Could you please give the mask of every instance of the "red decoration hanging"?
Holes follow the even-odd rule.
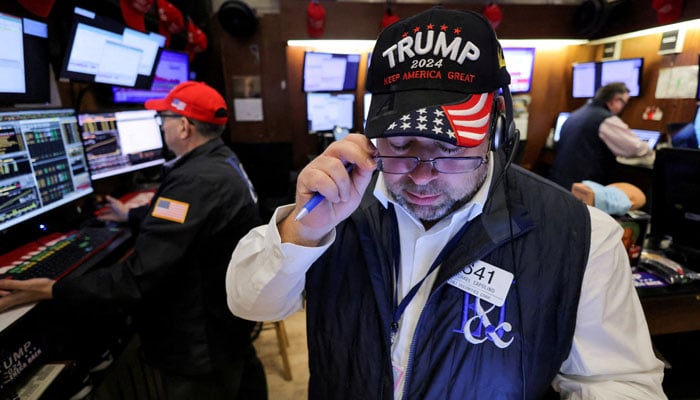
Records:
[[[318,38],[322,36],[325,30],[325,18],[326,14],[325,9],[322,5],[315,0],[311,0],[307,6],[307,33],[309,37],[314,38]]]
[[[488,3],[484,8],[483,13],[484,15],[490,23],[493,29],[497,28],[501,22],[503,17],[502,12],[500,8],[497,4],[493,3]]]

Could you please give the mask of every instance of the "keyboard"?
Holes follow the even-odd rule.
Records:
[[[104,249],[124,232],[121,228],[113,227],[86,227],[66,233],[60,234],[52,234],[4,255],[0,256],[0,279],[10,279],[23,280],[40,277],[45,277],[58,280],[74,270]]]

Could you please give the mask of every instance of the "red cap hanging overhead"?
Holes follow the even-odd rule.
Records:
[[[318,38],[322,36],[324,32],[325,28],[325,19],[326,13],[324,7],[315,0],[311,0],[307,6],[307,33],[309,37],[314,38]]]
[[[193,59],[196,53],[202,52],[206,49],[208,44],[207,35],[195,24],[189,19],[187,27],[187,39],[186,52],[188,52],[191,60]]]
[[[159,33],[166,37],[166,46],[169,45],[171,34],[176,34],[182,32],[185,28],[185,21],[182,12],[172,4],[166,0],[157,0],[157,4],[159,19]]]
[[[18,0],[18,3],[22,6],[27,10],[40,17],[45,18],[49,15],[52,8],[54,4],[55,0]]]
[[[142,32],[146,32],[144,15],[148,12],[153,4],[154,0],[120,0],[120,7],[123,18],[127,26]]]
[[[652,0],[652,6],[657,12],[657,19],[660,24],[668,24],[676,22],[680,19],[682,12],[683,4],[683,0]]]
[[[400,20],[400,17],[392,11],[390,7],[387,7],[387,8],[381,20],[381,28],[383,29],[392,24]]]
[[[483,12],[484,15],[487,19],[491,25],[493,29],[496,29],[501,22],[503,17],[502,12],[500,8],[497,4],[493,3],[488,3],[490,4],[485,5]]]

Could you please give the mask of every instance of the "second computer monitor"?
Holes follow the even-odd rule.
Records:
[[[162,164],[164,160],[163,142],[155,111],[141,109],[114,112],[84,113],[78,115],[78,120],[90,170],[91,179],[96,180]]]

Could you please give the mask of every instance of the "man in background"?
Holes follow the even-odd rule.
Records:
[[[225,272],[233,250],[240,237],[260,223],[255,193],[237,157],[220,139],[228,118],[226,102],[218,92],[204,83],[189,81],[176,86],[164,99],[146,101],[145,108],[158,111],[165,143],[176,157],[164,166],[163,180],[149,207],[131,208],[112,199],[112,219],[139,225],[134,254],[121,265],[92,270],[81,276],[69,276],[59,281],[42,278],[19,281],[0,280],[0,310],[33,301],[52,298],[75,307],[93,302],[120,303],[132,310],[146,361],[159,371],[166,398],[172,400],[226,399],[263,400],[268,397],[265,375],[252,343],[251,333],[256,323],[233,316],[227,308],[224,282]]]
[[[573,184],[585,180],[593,181],[603,185],[611,184],[616,178],[611,174],[617,162],[615,157],[636,158],[641,164],[653,165],[654,153],[647,143],[637,137],[619,116],[629,100],[629,90],[624,83],[616,82],[605,85],[598,89],[593,99],[589,100],[585,105],[574,111],[562,126],[560,138],[555,147],[555,157],[550,174],[550,179],[570,191]]]

